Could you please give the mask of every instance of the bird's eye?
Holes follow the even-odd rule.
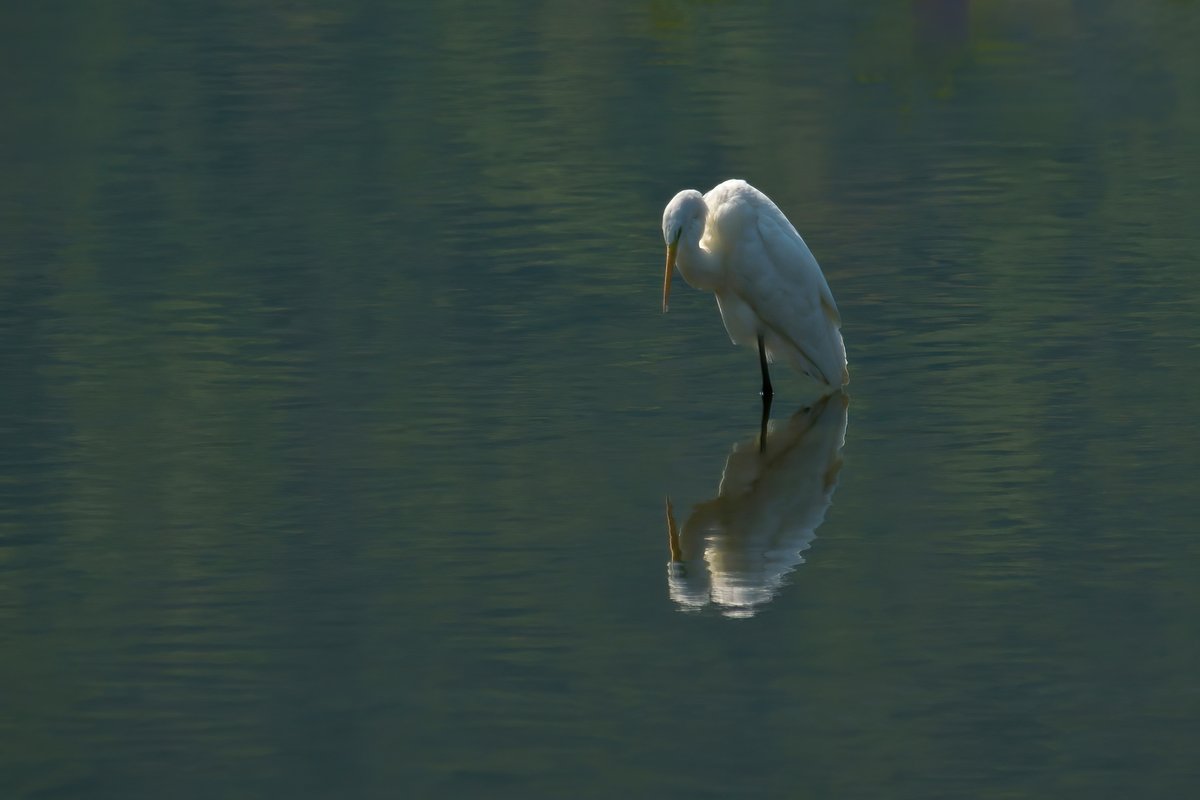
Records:
[[[674,242],[677,244],[681,237],[682,231],[682,225],[676,232],[674,238]]]

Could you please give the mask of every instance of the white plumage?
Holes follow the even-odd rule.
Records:
[[[726,330],[735,344],[759,348],[764,397],[772,394],[767,363],[782,359],[830,392],[849,382],[845,349],[840,330],[841,318],[829,286],[814,256],[789,220],[767,196],[742,180],[726,180],[704,195],[693,189],[679,192],[664,209],[663,234],[667,249],[662,310],[667,311],[672,271],[676,265],[686,282],[695,288],[714,292]]]

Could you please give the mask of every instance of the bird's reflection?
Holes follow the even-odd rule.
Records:
[[[750,617],[777,593],[786,575],[804,561],[803,556],[824,519],[837,483],[847,424],[848,397],[840,391],[796,412],[787,422],[765,422],[759,435],[735,444],[727,459],[716,497],[696,505],[681,526],[677,524],[669,499],[666,508],[670,551],[668,580],[671,597],[683,610],[697,610],[713,602],[728,617]]]

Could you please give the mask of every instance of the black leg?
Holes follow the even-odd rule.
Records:
[[[772,396],[769,394],[764,394],[762,400],[762,412],[760,426],[760,445],[759,449],[760,453],[765,453],[765,449],[768,423],[770,418],[770,411],[772,403]]]
[[[762,395],[765,400],[769,400],[773,395],[773,391],[770,379],[763,337],[760,333],[757,338],[759,357],[762,376]]]

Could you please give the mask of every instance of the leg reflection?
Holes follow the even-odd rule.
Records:
[[[759,453],[765,453],[765,448],[767,436],[767,428],[770,417],[770,411],[773,397],[769,394],[764,394],[762,398],[762,410],[760,426],[759,449]]]

